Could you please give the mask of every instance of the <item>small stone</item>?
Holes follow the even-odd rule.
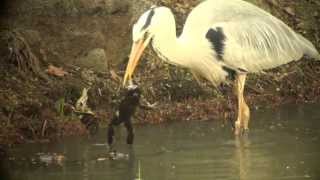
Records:
[[[295,10],[291,7],[287,7],[283,9],[289,14],[289,15],[294,16],[296,15]]]
[[[106,72],[108,68],[107,57],[104,49],[98,48],[90,51],[84,56],[79,58],[76,62],[80,66],[84,67],[89,68],[96,72]]]

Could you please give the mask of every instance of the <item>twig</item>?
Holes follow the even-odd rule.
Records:
[[[27,122],[29,129],[30,127],[30,129],[32,133],[34,138],[38,137],[36,135],[36,134],[35,130],[32,126],[30,122],[28,120],[28,124]],[[32,119],[33,119],[33,118],[32,117]]]
[[[41,136],[44,137],[47,126],[47,120],[45,120],[43,124],[41,132]]]

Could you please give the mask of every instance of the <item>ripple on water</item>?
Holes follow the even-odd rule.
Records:
[[[126,133],[122,135],[116,146],[117,153],[127,155],[124,159],[110,160],[107,147],[105,132],[101,131],[101,134],[94,139],[89,140],[79,137],[52,144],[28,145],[19,146],[9,151],[9,156],[14,158],[8,164],[8,170],[12,175],[13,179],[23,179],[27,177],[31,179],[43,179],[50,180],[61,179],[76,180],[80,179],[93,180],[103,180],[107,179],[118,180],[128,179],[133,180],[138,172],[138,163],[140,167],[142,179],[149,180],[192,180],[196,179],[207,180],[217,179],[230,180],[253,180],[288,179],[292,180],[309,179],[320,179],[319,173],[320,161],[319,141],[320,133],[320,120],[319,104],[314,106],[292,107],[285,107],[278,110],[268,110],[253,112],[250,135],[236,139],[232,134],[229,126],[221,126],[218,121],[214,122],[194,122],[174,123],[157,126],[140,126],[135,128],[136,133],[134,146],[130,149],[124,142]],[[51,162],[53,153],[61,154],[65,157],[60,166],[54,166],[42,164],[34,164],[26,162],[38,158],[37,152],[43,152],[42,159]],[[25,163],[21,163],[20,159],[24,159]],[[99,161],[99,157],[104,159]]]

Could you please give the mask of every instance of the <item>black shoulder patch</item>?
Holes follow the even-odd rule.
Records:
[[[215,28],[217,29],[211,29],[207,32],[206,37],[212,44],[213,50],[215,50],[218,60],[223,60],[223,56],[225,47],[225,41],[226,37],[224,33],[222,28],[220,27]]]
[[[228,79],[232,81],[234,81],[236,77],[237,72],[233,69],[226,66],[222,66],[223,70],[228,73]]]
[[[151,8],[146,21],[143,27],[142,26],[142,30],[146,29],[150,24],[153,16],[154,16],[155,12],[154,9],[156,8]]]

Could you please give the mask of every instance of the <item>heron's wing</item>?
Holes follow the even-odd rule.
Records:
[[[249,17],[259,17],[272,16],[272,15],[257,7],[245,1],[241,0],[205,0],[193,9],[188,16],[184,26],[183,32],[181,36],[191,37],[197,35],[206,33],[209,27],[210,27],[215,23],[233,21],[237,21],[245,19]]]
[[[222,60],[225,64],[252,72],[256,72],[276,67],[280,65],[285,64],[291,61],[298,60],[304,55],[307,55],[316,59],[319,54],[311,42],[307,40],[299,34],[296,33],[286,25],[280,21],[272,21],[272,19],[264,18],[266,19],[253,17],[240,21],[233,21],[213,24],[215,25],[211,28],[214,30],[220,29],[225,36],[223,54]]]
[[[241,0],[206,0],[195,8],[190,14],[187,19],[181,38],[188,39],[193,39],[201,37],[205,39],[210,29],[216,32],[220,31],[224,33],[223,49],[219,48],[215,55],[223,56],[223,63],[230,66],[244,69],[250,72],[255,72],[275,67],[287,63],[291,61],[300,59],[304,54],[312,57],[319,58],[319,54],[311,42],[302,37],[281,21],[265,11],[251,4]],[[221,40],[221,38],[212,37],[213,40]]]
[[[196,72],[191,70],[191,72],[193,76],[199,85],[201,85],[201,79],[202,79],[200,74],[199,74]]]

